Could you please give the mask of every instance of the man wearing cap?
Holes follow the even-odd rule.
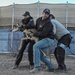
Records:
[[[49,71],[54,71],[53,67],[51,63],[46,57],[46,55],[45,57],[43,53],[44,52],[46,52],[47,48],[51,47],[54,41],[54,35],[53,30],[53,26],[51,22],[49,17],[50,11],[49,9],[45,9],[42,13],[42,17],[38,18],[36,21],[36,26],[37,32],[33,34],[34,36],[39,37],[40,40],[35,44],[34,44],[33,48],[34,60],[34,69],[33,69],[29,72],[35,72],[39,70],[41,66],[41,64],[40,60],[45,63],[46,66],[48,67]],[[43,51],[43,52],[42,52],[42,51]]]
[[[28,43],[30,43],[28,47],[28,57],[30,64],[29,62],[30,66],[33,66],[34,65],[33,60],[33,46],[35,42],[32,40],[26,39],[28,40],[23,39],[22,41],[21,39],[21,45],[19,49],[19,52],[16,59],[15,64],[13,68],[14,69],[18,68],[19,65],[22,59],[24,51]],[[22,19],[21,23],[22,21],[22,25],[23,29],[25,28],[26,29],[30,29],[34,28],[34,21],[32,17],[31,17],[29,12],[27,11],[23,14],[24,18],[25,19]],[[24,36],[25,38],[25,33]],[[22,30],[21,29],[21,31],[22,31]]]

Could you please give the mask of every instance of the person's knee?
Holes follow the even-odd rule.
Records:
[[[33,49],[37,48],[36,47],[35,43],[33,46]]]
[[[39,48],[40,47],[36,44],[34,44],[33,47],[33,49]]]
[[[35,45],[34,43],[33,48],[34,53],[37,47],[36,43]]]
[[[60,55],[65,54],[65,51],[62,47],[58,46],[55,48],[54,55],[59,54]]]

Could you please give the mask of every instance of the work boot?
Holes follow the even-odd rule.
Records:
[[[30,72],[30,73],[34,73],[35,72],[36,73],[40,71],[42,69],[38,68],[33,68]]]
[[[14,65],[13,68],[13,69],[17,69],[18,67],[18,65]]]
[[[29,69],[33,69],[34,67],[34,65],[30,65],[29,68]]]

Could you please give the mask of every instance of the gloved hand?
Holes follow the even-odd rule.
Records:
[[[33,37],[33,33],[28,34],[32,37]]]

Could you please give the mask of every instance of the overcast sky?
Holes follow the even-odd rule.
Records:
[[[16,4],[26,4],[38,2],[38,0],[4,0],[0,0],[0,6],[5,6],[13,4],[13,2]],[[75,4],[75,0],[39,0],[41,3],[66,3],[66,1],[69,1],[67,2],[71,3]]]

